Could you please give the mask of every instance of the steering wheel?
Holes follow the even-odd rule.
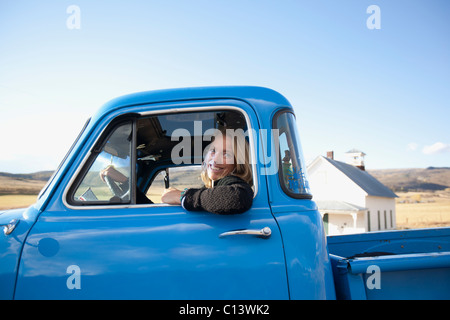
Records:
[[[121,201],[128,192],[128,190],[127,190],[124,191],[112,178],[108,176],[104,176],[104,179],[108,187],[114,196],[120,198]]]

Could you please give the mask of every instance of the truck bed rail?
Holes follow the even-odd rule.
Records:
[[[376,256],[372,257],[363,257],[351,259],[330,254],[332,264],[337,298],[357,300],[374,299],[450,299],[450,252],[435,252],[431,253],[405,254]]]

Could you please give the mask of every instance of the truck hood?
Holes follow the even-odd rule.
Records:
[[[0,214],[0,255],[1,259],[0,266],[0,300],[9,299],[13,299],[14,290],[16,275],[18,271],[21,251],[29,231],[38,217],[39,211],[32,206],[31,207],[11,210],[1,211]],[[18,221],[13,231],[9,234],[4,233],[5,226],[15,219]]]
[[[0,225],[6,224],[9,223],[10,220],[14,219],[18,219],[22,218],[23,214],[27,209],[28,208],[22,208],[18,209],[6,210],[0,211]]]
[[[37,209],[31,206],[27,208],[14,209],[10,210],[5,210],[0,212],[0,223],[1,227],[0,240],[4,235],[4,237],[13,236],[17,239],[21,238],[24,234],[25,237],[29,230],[36,220],[39,213]],[[9,235],[5,235],[3,232],[3,226],[7,225],[14,219],[18,220],[18,223],[14,231]]]

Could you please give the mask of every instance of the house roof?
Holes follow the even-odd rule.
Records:
[[[325,159],[335,167],[342,172],[349,178],[365,191],[369,196],[373,196],[395,198],[398,196],[366,171],[360,169],[352,165],[325,157],[322,157]]]

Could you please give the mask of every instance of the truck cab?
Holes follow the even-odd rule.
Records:
[[[1,235],[0,299],[320,299],[335,299],[335,291],[331,264],[322,221],[309,189],[294,111],[288,100],[274,90],[258,87],[207,87],[143,92],[120,97],[105,104],[87,123],[57,170],[39,196],[36,203],[28,208],[0,213],[0,222],[8,231]],[[242,132],[249,146],[249,160],[252,171],[253,204],[247,212],[224,215],[203,211],[187,211],[182,206],[163,203],[160,198],[163,190],[170,187],[180,189],[202,187],[201,174],[205,152],[211,142],[211,135],[218,130],[230,130]],[[101,172],[111,166],[126,178],[119,182],[104,178]]]

